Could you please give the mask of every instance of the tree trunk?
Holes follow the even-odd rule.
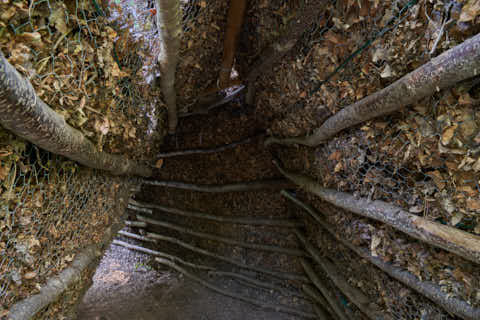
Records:
[[[96,254],[97,246],[94,245],[87,248],[76,256],[70,267],[67,268],[58,275],[48,280],[46,284],[42,287],[39,293],[34,295],[15,304],[10,308],[8,319],[11,320],[20,320],[31,319],[41,310],[53,302],[72,284],[80,279],[82,273],[97,256]]]
[[[152,175],[149,167],[140,165],[126,157],[108,154],[97,150],[94,144],[87,139],[81,132],[67,124],[64,118],[53,110],[37,96],[30,82],[19,74],[16,70],[6,59],[2,52],[0,52],[0,124],[17,135],[46,150],[66,157],[88,167],[104,170],[117,174],[131,174],[146,177]]]
[[[429,281],[421,281],[411,273],[389,263],[385,262],[380,257],[373,257],[368,250],[360,248],[341,238],[334,232],[334,227],[323,220],[315,209],[286,192],[282,192],[282,194],[309,213],[314,220],[316,221],[337,240],[357,254],[371,263],[395,279],[423,295],[448,312],[456,315],[464,319],[472,320],[475,319],[480,319],[480,309],[473,307],[464,301],[451,296],[442,291],[441,287]]]
[[[228,12],[227,27],[224,43],[223,59],[219,76],[219,87],[225,87],[229,85],[230,81],[230,77],[235,55],[238,40],[238,35],[240,34],[243,23],[246,6],[246,0],[230,0],[230,7]]]
[[[255,91],[255,82],[259,75],[271,72],[273,65],[279,61],[286,54],[291,50],[308,27],[313,24],[318,16],[323,13],[329,2],[324,0],[315,0],[311,1],[307,4],[302,0],[301,8],[299,9],[297,14],[291,20],[285,30],[287,34],[286,36],[280,39],[264,50],[258,60],[254,64],[247,77],[247,90],[246,103],[251,105],[254,103]]]
[[[455,228],[440,224],[412,214],[400,208],[379,200],[372,201],[365,198],[357,198],[350,194],[330,189],[324,188],[314,180],[306,176],[288,172],[279,167],[279,170],[287,177],[307,191],[319,196],[321,199],[338,207],[365,217],[379,221],[389,225],[398,230],[407,234],[412,237],[460,256],[475,263],[480,264],[480,237]]]
[[[320,145],[342,130],[371,119],[396,111],[457,83],[480,74],[480,33],[444,53],[383,89],[353,104],[346,107],[328,119],[310,136],[284,139],[270,138],[266,140],[265,144],[277,143],[286,145],[299,144],[310,146]]]
[[[175,74],[178,58],[178,54],[180,46],[180,39],[182,31],[181,26],[181,17],[182,13],[179,0],[156,0],[157,10],[157,25],[159,34],[159,38],[162,50],[158,58],[161,71],[161,85],[168,112],[168,118],[169,134],[175,133],[178,121],[177,114],[175,83]]]

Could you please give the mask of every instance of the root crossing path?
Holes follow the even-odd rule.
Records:
[[[248,183],[244,184],[246,190],[228,190],[219,193],[187,188],[183,189],[145,183],[132,202],[136,204],[128,210],[129,226],[116,239],[149,249],[132,251],[123,246],[113,244],[102,265],[80,309],[83,319],[187,319],[302,319],[315,318],[315,310],[309,299],[300,289],[307,281],[298,256],[307,256],[296,237],[293,229],[301,223],[289,209],[288,203],[279,193],[279,189],[290,186],[272,164],[271,154],[263,147],[263,139],[250,139],[270,124],[259,116],[252,124],[252,117],[232,112],[227,108],[215,114],[181,120],[175,140],[171,137],[162,150],[167,153],[175,150],[204,149],[247,139],[248,143],[244,143],[210,153],[195,153],[163,158],[163,167],[155,171],[151,181],[182,181],[189,184],[213,186],[258,181],[249,192]],[[144,252],[161,252],[176,259],[179,269],[183,268],[201,279],[200,283],[173,268],[155,262],[155,256]],[[174,238],[190,245],[181,247],[177,242],[161,241],[166,238]],[[138,223],[139,205],[142,216],[149,217]],[[215,241],[221,239],[235,239],[235,242]],[[266,188],[262,188],[261,181],[268,181]],[[124,236],[131,233],[139,235],[133,238]],[[133,265],[125,267],[122,261],[115,260],[123,260]],[[216,235],[219,237],[201,237],[206,234]],[[183,226],[178,228],[166,228],[170,225]],[[282,184],[275,188],[274,181],[278,181]],[[187,248],[202,248],[193,252]],[[149,238],[153,233],[162,236]],[[152,225],[149,221],[162,221]],[[268,250],[256,250],[267,246]],[[192,211],[196,214],[184,214]]]

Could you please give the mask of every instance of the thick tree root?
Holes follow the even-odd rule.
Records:
[[[376,320],[383,320],[384,318],[381,314],[378,306],[371,303],[368,297],[363,294],[359,289],[352,287],[344,277],[336,271],[336,267],[329,261],[321,256],[320,252],[311,244],[307,240],[305,236],[300,232],[296,230],[296,234],[301,243],[302,243],[318,265],[324,270],[327,275],[341,292],[366,315],[369,319]]]
[[[240,268],[249,270],[265,274],[279,279],[297,281],[305,282],[309,282],[309,279],[304,276],[299,274],[277,271],[272,270],[260,267],[252,266],[246,264],[224,256],[216,254],[207,250],[199,248],[184,242],[176,238],[169,237],[158,234],[152,233],[147,234],[155,240],[165,241],[182,247],[187,249],[193,252],[200,254],[223,261]],[[124,231],[118,233],[118,234],[127,235]]]
[[[329,313],[324,310],[329,310],[330,308],[328,303],[322,295],[318,292],[316,288],[310,285],[308,285],[304,284],[303,286],[302,284],[302,289],[310,298],[314,303],[314,306],[316,306],[315,311],[319,319],[323,319],[328,320],[332,319]]]
[[[139,209],[147,208],[150,209],[157,209],[166,212],[187,217],[203,219],[226,223],[253,225],[271,226],[278,227],[286,227],[291,228],[300,226],[304,225],[302,223],[291,219],[260,218],[240,217],[233,217],[212,215],[206,213],[186,210],[168,207],[161,205],[152,204],[130,200],[131,205],[133,210],[140,211]]]
[[[148,180],[144,179],[140,181],[146,185],[150,185],[157,186],[175,188],[199,192],[216,193],[241,192],[248,192],[269,189],[285,189],[293,186],[293,184],[286,180],[281,179],[275,180],[268,180],[258,181],[220,185],[208,185],[192,184],[181,182],[171,181]]]
[[[195,154],[206,154],[222,152],[226,150],[232,149],[240,145],[248,144],[259,137],[249,137],[249,138],[236,142],[216,147],[210,148],[195,149],[175,151],[168,152],[156,154],[160,158],[166,158],[180,156],[185,156]]]
[[[77,254],[70,267],[66,268],[58,275],[49,279],[45,285],[41,288],[39,293],[29,297],[13,305],[10,310],[8,318],[10,320],[20,320],[31,319],[40,311],[47,306],[52,303],[72,284],[80,279],[82,273],[97,257],[97,246],[93,245],[85,249],[81,253]]]
[[[159,226],[173,230],[175,230],[181,233],[189,234],[201,238],[224,243],[240,247],[247,248],[255,250],[271,252],[295,256],[306,256],[305,251],[296,249],[284,248],[276,246],[270,245],[264,245],[244,242],[240,241],[230,238],[219,236],[212,234],[200,232],[171,223],[161,221],[153,219],[139,215],[137,215],[137,219],[146,223]]]
[[[349,320],[343,308],[338,300],[332,293],[321,281],[314,269],[308,261],[304,259],[301,259],[301,263],[306,273],[314,285],[319,289],[322,294],[326,299],[329,305],[338,319],[343,320]]]
[[[385,262],[380,257],[373,257],[367,249],[363,249],[355,246],[349,242],[339,237],[336,233],[334,227],[329,224],[322,219],[316,210],[307,204],[301,201],[292,195],[286,192],[282,194],[309,213],[312,218],[316,221],[338,241],[350,249],[358,255],[376,266],[385,273],[429,299],[448,312],[464,319],[472,320],[475,319],[480,319],[480,309],[474,307],[462,300],[450,296],[446,293],[442,291],[441,287],[429,281],[421,281],[413,274],[389,263]]]
[[[64,118],[53,110],[38,97],[30,82],[19,74],[16,70],[6,59],[0,50],[0,124],[5,128],[43,149],[66,157],[88,167],[108,171],[114,174],[126,174],[150,177],[152,172],[149,167],[140,164],[125,157],[98,151],[95,145],[85,137],[83,133],[67,124]]]
[[[298,298],[305,299],[305,297],[303,294],[292,291],[269,282],[262,281],[245,275],[234,272],[215,271],[211,271],[207,273],[211,276],[215,276],[230,277],[238,279],[252,285],[252,287],[259,288],[269,289],[281,294],[285,296],[294,296]]]
[[[135,245],[122,241],[118,240],[114,240],[112,243],[126,248],[132,250],[138,251],[150,255],[165,258],[170,260],[195,269],[202,270],[215,270],[215,268],[213,267],[191,263],[184,260],[175,256],[154,250]]]
[[[480,33],[449,50],[383,89],[351,105],[347,106],[325,121],[321,127],[315,130],[311,136],[281,139],[271,137],[265,141],[265,145],[276,143],[285,145],[300,144],[311,146],[316,146],[325,142],[339,132],[345,129],[374,118],[399,110],[441,90],[452,86],[459,82],[476,76],[480,74]]]
[[[412,214],[400,208],[379,200],[372,201],[366,198],[357,198],[350,194],[330,189],[324,188],[314,180],[306,176],[286,171],[276,164],[280,171],[288,178],[297,184],[305,190],[318,196],[323,200],[332,204],[338,207],[365,217],[379,221],[389,225],[398,230],[407,234],[412,237],[436,247],[441,248],[464,258],[478,264],[480,263],[480,237],[455,228],[440,224]]]
[[[268,304],[260,302],[259,300],[247,297],[230,292],[210,283],[191,273],[177,265],[173,262],[169,260],[161,258],[154,259],[159,263],[168,266],[187,277],[216,292],[229,297],[245,302],[252,304],[266,310],[272,310],[278,312],[286,313],[294,315],[311,319],[315,319],[315,314],[310,313],[295,309],[287,306],[281,305]]]

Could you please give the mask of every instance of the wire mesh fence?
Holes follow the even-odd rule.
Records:
[[[25,144],[25,149],[12,164],[4,180],[1,198],[0,236],[1,258],[0,298],[2,305],[7,306],[14,302],[38,292],[39,288],[50,277],[58,273],[68,266],[77,251],[88,245],[102,240],[105,231],[112,221],[114,197],[123,178],[114,178],[95,171],[80,168],[72,162],[43,151],[29,144]]]

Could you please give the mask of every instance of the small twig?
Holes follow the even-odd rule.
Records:
[[[220,222],[237,224],[258,225],[281,227],[295,227],[302,226],[303,223],[290,219],[261,218],[241,217],[233,217],[221,216],[213,215],[201,212],[198,212],[168,207],[161,205],[152,204],[130,200],[130,204],[132,209],[137,211],[146,210],[143,208],[153,209],[157,209],[162,211],[187,217],[212,220]],[[152,213],[147,211],[142,211],[145,212]]]
[[[240,247],[263,251],[273,252],[290,255],[297,256],[306,256],[307,254],[302,250],[297,249],[285,248],[280,247],[271,245],[264,245],[240,241],[230,238],[219,236],[212,234],[200,232],[171,223],[160,221],[139,215],[136,216],[139,221],[143,221],[149,224],[156,225],[183,233],[192,235],[201,238],[224,243]],[[149,232],[146,236],[150,236]]]
[[[256,266],[251,266],[246,264],[224,256],[216,254],[207,250],[196,247],[192,245],[186,243],[178,239],[161,235],[153,233],[149,233],[149,236],[157,240],[166,241],[177,245],[197,253],[226,262],[232,265],[245,269],[265,274],[281,279],[299,281],[305,282],[309,282],[308,278],[300,274],[277,271]]]
[[[216,270],[214,269],[216,268],[203,265],[200,265],[192,263],[185,261],[182,259],[175,256],[154,250],[131,244],[118,240],[113,240],[113,244],[121,246],[126,248],[144,253],[155,256],[160,257],[166,258],[190,267],[195,269],[204,270]]]
[[[204,148],[185,150],[167,152],[156,154],[160,158],[166,158],[179,156],[183,156],[195,154],[205,154],[216,153],[220,152],[237,147],[237,146],[249,143],[255,139],[259,136],[255,137],[250,137],[246,139],[236,142],[231,143],[216,147],[210,148]]]
[[[204,286],[216,292],[229,297],[246,302],[267,310],[272,310],[278,312],[286,313],[308,318],[315,319],[317,315],[310,313],[295,309],[287,306],[270,304],[263,303],[256,299],[254,299],[240,295],[231,292],[223,289],[212,284],[191,273],[177,265],[173,262],[169,260],[161,258],[154,259],[159,263],[168,266],[187,277],[198,282]]]
[[[434,54],[441,38],[442,38],[445,31],[445,27],[455,21],[454,19],[448,19],[449,13],[450,15],[450,10],[453,4],[449,3],[447,7],[445,9],[445,15],[442,20],[443,20],[442,24],[437,37],[435,41],[429,54],[432,55]],[[428,16],[426,6],[425,9],[425,13],[429,21],[434,21]],[[435,21],[433,23],[436,25]]]
[[[222,185],[210,185],[192,184],[175,181],[167,181],[151,180],[141,179],[142,184],[157,186],[175,188],[193,191],[201,192],[216,193],[239,192],[257,191],[267,189],[285,189],[294,186],[294,184],[285,179],[269,180],[257,181],[238,183],[234,183]]]
[[[125,221],[125,224],[128,226],[133,227],[137,227],[144,228],[148,225],[147,224],[146,222],[136,221],[127,221],[129,220]]]

